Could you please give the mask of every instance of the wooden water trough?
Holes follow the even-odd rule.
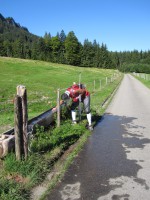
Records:
[[[4,157],[5,156],[10,152],[15,150],[15,133],[14,128],[5,132],[0,135],[0,158]],[[54,113],[57,112],[57,108],[56,107],[47,111],[32,119],[28,121],[28,134],[31,133],[35,126],[36,125],[45,126],[43,127],[48,127],[54,120]]]

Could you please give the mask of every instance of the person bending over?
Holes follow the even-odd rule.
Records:
[[[67,100],[71,98],[72,99],[71,108],[72,123],[75,124],[77,123],[76,118],[76,109],[78,105],[79,107],[80,100],[83,103],[85,112],[87,116],[88,125],[88,129],[91,130],[93,130],[92,123],[92,118],[90,110],[90,93],[85,87],[83,84],[77,84],[74,82],[72,86],[66,89],[65,93],[64,93],[61,95],[62,103]]]

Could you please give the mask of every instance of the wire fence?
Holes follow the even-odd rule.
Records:
[[[133,72],[133,75],[148,81],[150,81],[150,74],[141,73],[137,73]]]

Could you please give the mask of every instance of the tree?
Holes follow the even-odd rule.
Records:
[[[65,56],[67,63],[67,64],[74,65],[80,65],[80,47],[81,47],[79,42],[73,31],[72,31],[70,32],[69,32],[66,38],[65,43]]]
[[[46,53],[45,55],[46,49],[44,40],[41,36],[41,38],[39,38],[37,45],[37,51],[38,59],[40,60],[44,60],[45,62],[46,58]]]
[[[23,41],[19,39],[17,39],[13,44],[12,50],[13,52],[14,57],[20,58],[24,58],[24,52],[23,54],[24,50]]]
[[[9,57],[13,56],[12,53],[12,47],[11,43],[7,40],[6,39],[3,43],[1,49],[2,47],[3,51],[2,55],[5,56]]]
[[[82,50],[81,59],[81,66],[90,67],[94,66],[93,65],[94,51],[92,43],[87,39],[85,39],[84,42]]]
[[[66,38],[66,35],[63,29],[60,34],[59,35],[59,36],[61,43],[64,43]]]
[[[65,44],[64,44],[66,39],[66,35],[64,31],[63,29],[59,35],[59,37],[61,44],[59,52],[59,63],[61,63],[65,64],[66,63],[65,54]]]
[[[54,36],[56,37],[52,37],[51,41],[52,55],[53,62],[58,62],[59,58],[59,52],[61,44],[61,43],[58,36]]]
[[[52,38],[50,33],[45,33],[44,37],[45,47],[45,56],[47,61],[52,61]]]

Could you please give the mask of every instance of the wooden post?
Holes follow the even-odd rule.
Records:
[[[110,76],[110,83],[112,83],[112,76]]]
[[[106,76],[106,86],[108,83],[108,78]]]
[[[27,159],[28,153],[28,143],[27,132],[28,122],[27,105],[27,94],[25,86],[20,85],[18,86],[17,87],[17,94],[15,102],[15,134],[16,158],[21,161],[22,155],[24,155],[24,158]]]
[[[60,127],[60,89],[58,89],[57,92],[57,127]]]
[[[101,81],[100,79],[100,92],[102,87]]]
[[[25,160],[27,159],[28,155],[28,140],[27,133],[28,129],[27,131],[28,124],[28,120],[27,105],[27,92],[25,86],[23,89],[22,104],[22,108],[23,124],[23,142],[24,152]]]
[[[15,115],[15,120],[14,118],[15,124],[14,128],[15,130],[15,148],[16,158],[17,160],[21,160],[22,154],[22,110],[21,97],[20,97],[17,95],[16,94],[15,101],[15,109],[14,107]]]
[[[94,81],[94,92],[95,90],[95,86],[96,84],[94,79]]]

